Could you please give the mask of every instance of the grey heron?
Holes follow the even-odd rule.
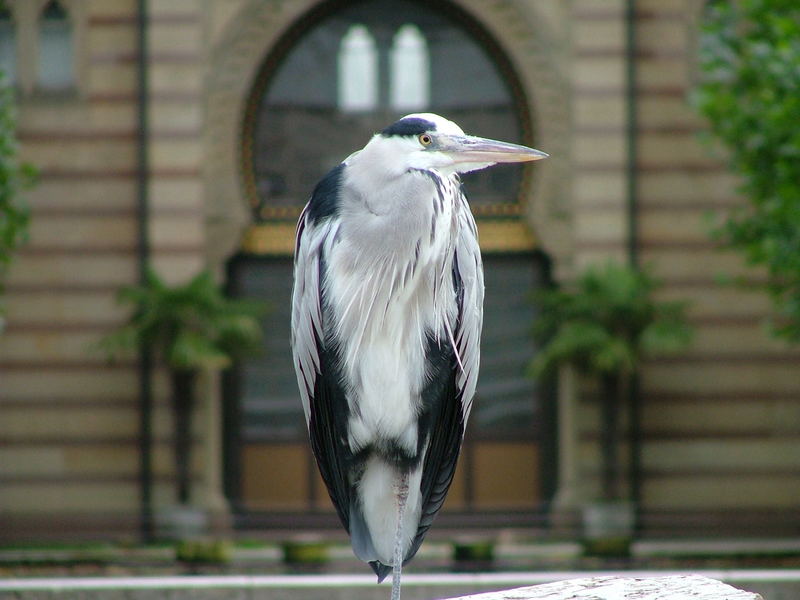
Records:
[[[459,174],[506,162],[532,161],[546,157],[545,153],[523,146],[466,135],[457,124],[432,113],[410,114],[374,135],[364,148],[349,156],[318,183],[299,219],[296,235],[292,316],[293,359],[313,453],[339,518],[350,536],[354,555],[371,566],[380,581],[393,571],[392,598],[399,598],[401,567],[414,557],[442,504],[452,480],[477,381],[483,309],[483,272],[475,222],[460,185]]]

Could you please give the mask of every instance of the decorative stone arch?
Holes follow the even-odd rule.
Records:
[[[250,211],[243,184],[240,155],[242,124],[251,88],[264,59],[290,27],[317,4],[319,0],[300,0],[290,3],[279,0],[249,0],[229,22],[211,53],[207,87],[206,169],[204,174],[206,199],[207,257],[212,265],[219,267],[240,247],[242,235],[250,220]],[[462,10],[482,25],[505,54],[519,79],[536,134],[535,145],[549,153],[552,158],[537,164],[534,184],[527,187],[526,216],[543,250],[550,255],[558,278],[571,270],[572,246],[569,171],[569,130],[568,87],[559,67],[559,53],[551,35],[543,27],[544,19],[535,19],[536,6],[511,0],[499,0],[489,3],[478,0],[449,0],[450,4]]]

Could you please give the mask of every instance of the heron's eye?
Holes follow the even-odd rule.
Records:
[[[418,139],[420,143],[424,146],[428,146],[431,145],[432,141],[432,137],[428,134],[421,134]]]

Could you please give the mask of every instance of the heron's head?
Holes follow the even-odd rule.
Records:
[[[407,115],[374,136],[364,150],[393,164],[395,169],[404,171],[410,169],[436,169],[446,174],[471,172],[499,163],[532,161],[548,157],[546,153],[525,146],[468,135],[455,123],[433,113],[419,113]]]

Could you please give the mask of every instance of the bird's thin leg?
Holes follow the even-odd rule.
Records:
[[[391,600],[400,600],[400,587],[403,558],[404,558],[403,545],[403,519],[408,497],[408,473],[404,468],[401,472],[397,487],[397,498],[398,516],[395,537],[393,563],[393,575]]]

